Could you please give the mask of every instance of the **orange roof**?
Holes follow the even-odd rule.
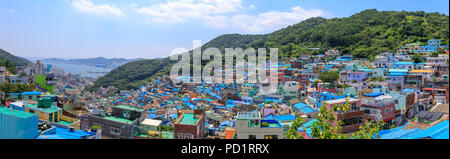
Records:
[[[225,131],[225,139],[233,139],[236,132],[236,130],[234,129],[227,128]]]
[[[413,70],[408,72],[412,73],[433,73],[433,71],[431,70]]]

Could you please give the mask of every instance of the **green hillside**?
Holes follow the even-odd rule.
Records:
[[[8,61],[15,65],[16,66],[26,66],[30,63],[31,63],[30,61],[21,57],[15,56],[4,50],[0,49],[0,58],[4,60],[4,61]]]
[[[262,39],[256,41],[251,44],[252,47],[280,48],[280,56],[296,56],[310,52],[307,48],[336,48],[340,50],[345,54],[350,53],[357,57],[368,57],[368,55],[374,55],[386,51],[394,51],[404,44],[416,42],[426,42],[431,38],[441,39],[444,44],[448,44],[449,36],[449,16],[437,13],[426,13],[422,11],[414,12],[378,11],[374,10],[367,10],[345,18],[335,18],[331,19],[317,18],[312,18],[273,33]]]

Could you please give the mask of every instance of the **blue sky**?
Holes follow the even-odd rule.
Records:
[[[352,0],[212,0],[74,0],[0,0],[0,48],[22,57],[47,57],[70,58],[111,57],[134,58],[151,58],[168,56],[172,50],[179,47],[192,48],[192,40],[202,40],[202,44],[222,34],[234,33],[247,34],[265,34],[312,17],[320,16],[325,18],[340,17],[346,17],[366,9],[391,10],[399,11],[403,10],[414,11],[438,12],[449,15],[449,0],[432,0],[428,1],[418,0],[380,0],[374,1]]]

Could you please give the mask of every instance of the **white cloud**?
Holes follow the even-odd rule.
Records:
[[[157,22],[163,22],[174,23],[183,22],[189,20],[197,19],[206,20],[211,20],[211,17],[217,16],[221,17],[223,13],[224,14],[236,12],[240,9],[243,8],[241,4],[241,0],[180,0],[176,1],[172,1],[144,7],[137,9],[138,13],[150,16],[151,19]]]
[[[15,10],[13,9],[8,9],[8,12],[12,14],[16,13],[15,12]]]
[[[102,15],[119,16],[123,16],[125,15],[121,9],[115,6],[107,4],[97,5],[92,2],[92,0],[75,0],[70,4],[78,10],[84,12],[89,13]]]
[[[284,12],[272,11],[264,13],[261,13],[257,15],[252,15],[242,14],[233,16],[229,19],[230,23],[241,29],[250,33],[259,33],[276,30],[286,26],[291,25],[312,17],[316,17],[326,15],[323,11],[318,9],[306,10],[298,6],[292,8],[290,12]]]
[[[194,20],[198,20],[202,21],[204,25],[215,28],[223,28],[230,27],[230,25],[248,33],[262,33],[279,29],[288,25],[294,24],[311,17],[324,16],[325,14],[322,10],[316,9],[306,10],[298,6],[291,8],[291,11],[287,12],[283,12],[273,11],[262,13],[256,15],[242,14],[238,14],[240,10],[245,8],[241,5],[242,0],[178,0],[176,1],[171,1],[148,6],[146,7],[137,8],[137,12],[148,17],[151,21],[161,23],[179,23]],[[248,8],[255,9],[256,7],[252,4]]]

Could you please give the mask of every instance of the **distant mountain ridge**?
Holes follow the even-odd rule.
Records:
[[[16,66],[26,66],[30,63],[32,62],[24,58],[17,56],[13,55],[10,53],[2,49],[0,49],[0,58],[6,61],[8,61],[15,65]]]

